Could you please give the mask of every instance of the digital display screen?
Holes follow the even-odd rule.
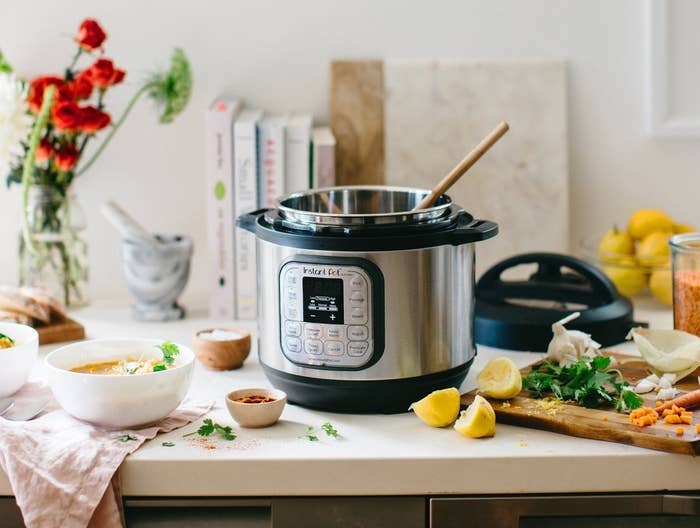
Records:
[[[343,279],[337,279],[308,277],[303,277],[303,293],[304,301],[303,316],[304,322],[309,322],[335,324],[343,324],[344,319],[343,306]]]

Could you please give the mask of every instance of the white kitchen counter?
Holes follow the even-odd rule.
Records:
[[[217,441],[215,449],[207,449],[195,440],[182,438],[182,434],[197,429],[198,423],[156,438],[127,458],[121,470],[124,496],[272,496],[486,494],[683,490],[700,489],[700,459],[682,455],[674,455],[619,444],[581,439],[535,430],[499,424],[495,438],[477,440],[465,438],[450,428],[436,429],[425,426],[411,413],[396,415],[351,415],[314,411],[288,404],[278,425],[256,430],[240,429],[228,414],[223,401],[225,393],[238,387],[269,386],[253,350],[241,370],[214,373],[197,364],[190,397],[216,401],[210,417],[217,422],[232,425],[239,437],[233,442]],[[187,344],[196,330],[219,325],[234,326],[256,330],[251,322],[238,325],[213,321],[195,314],[181,322],[158,324],[135,323],[129,319],[126,307],[100,305],[76,312],[76,317],[85,324],[89,337],[147,337],[169,339]],[[499,351],[482,346],[462,390],[473,388],[476,374],[490,357],[506,355],[523,366],[536,360],[537,354]],[[329,420],[343,436],[338,440],[319,435],[319,443],[299,438],[309,426],[318,426]],[[638,309],[637,320],[648,320],[656,327],[671,327],[671,310]],[[12,495],[8,480],[0,473],[0,495]],[[633,352],[635,347],[627,343],[618,349]],[[162,447],[164,440],[176,443],[175,447]],[[39,365],[34,376],[40,378],[43,367]],[[44,354],[55,347],[41,347]]]

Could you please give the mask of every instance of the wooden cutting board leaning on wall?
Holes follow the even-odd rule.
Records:
[[[512,129],[449,192],[453,199],[476,217],[497,221],[501,227],[499,236],[478,246],[477,265],[479,274],[496,262],[514,254],[529,251],[569,251],[569,193],[565,64],[560,62],[478,63],[447,61],[338,61],[331,64],[330,122],[338,142],[337,165],[338,185],[380,183],[430,188],[436,183],[499,122],[507,121]]]

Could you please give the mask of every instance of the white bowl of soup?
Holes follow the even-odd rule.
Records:
[[[111,429],[130,428],[156,423],[175,410],[187,394],[192,378],[194,366],[194,354],[190,349],[182,345],[161,340],[143,339],[101,339],[80,342],[62,347],[49,354],[45,360],[48,372],[48,381],[56,400],[69,414],[81,420]]]
[[[0,398],[10,396],[19,390],[26,382],[37,358],[38,352],[38,334],[36,330],[28,326],[19,324],[0,322]]]

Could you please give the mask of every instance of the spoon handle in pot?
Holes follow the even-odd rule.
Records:
[[[509,130],[509,126],[506,122],[502,122],[490,133],[455,167],[434,187],[430,194],[425,197],[413,210],[415,211],[431,207],[438,198],[443,194],[473,165]]]

